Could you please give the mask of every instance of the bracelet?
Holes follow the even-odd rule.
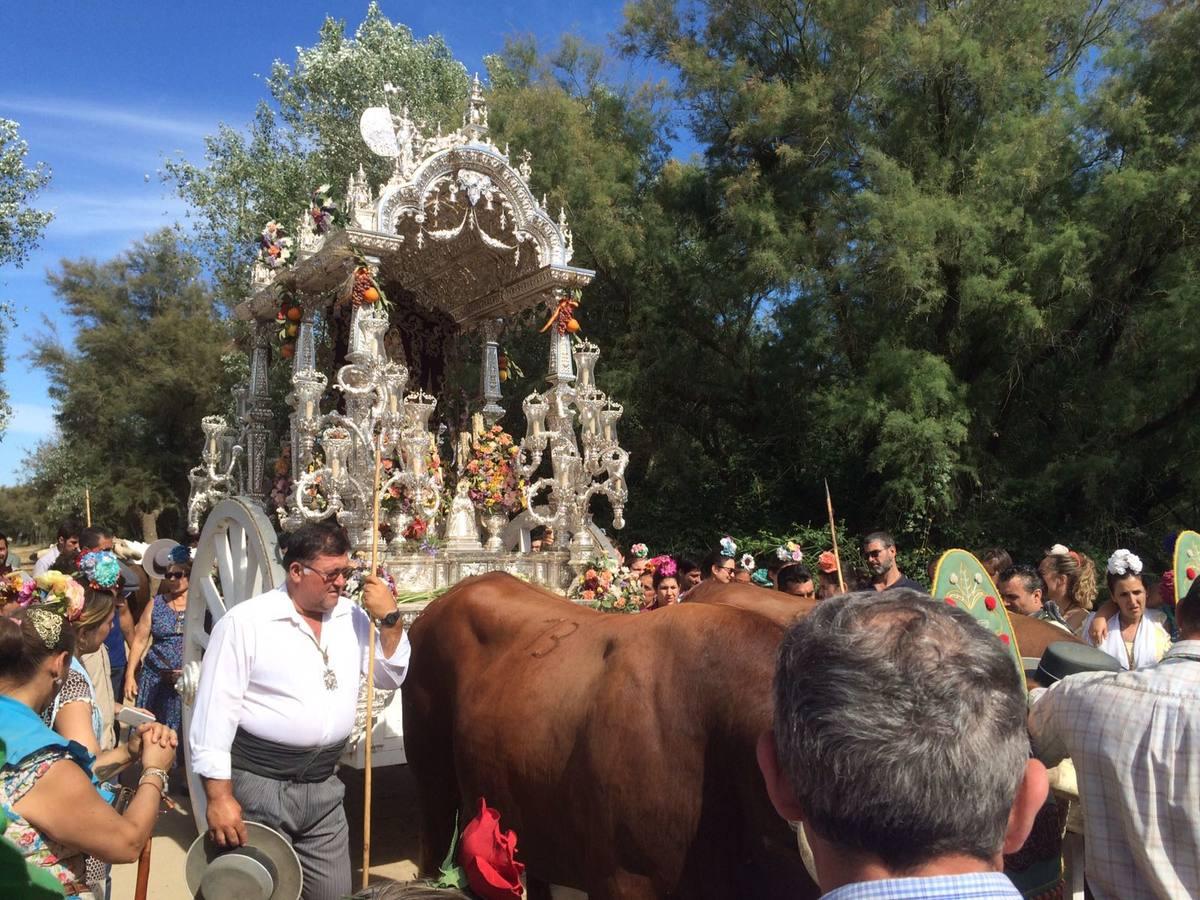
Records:
[[[139,787],[144,783],[148,777],[156,778],[159,783],[160,793],[166,794],[168,782],[168,776],[166,771],[160,768],[148,767],[143,770],[138,782]]]

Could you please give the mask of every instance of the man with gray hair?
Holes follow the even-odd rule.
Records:
[[[837,604],[822,604],[790,629],[782,641],[776,670],[774,731],[760,738],[757,757],[776,811],[801,829],[811,849],[813,876],[829,900],[897,898],[1019,898],[1020,894],[1002,873],[1002,854],[1021,848],[1048,793],[1045,767],[1029,757],[1024,696],[1015,665],[1005,647],[966,613],[904,588],[851,594]]]

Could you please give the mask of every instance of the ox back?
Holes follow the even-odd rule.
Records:
[[[768,619],[722,605],[684,604],[631,617],[597,613],[499,572],[466,580],[429,606],[411,627],[412,659],[404,690],[405,749],[417,783],[421,808],[422,868],[432,872],[449,844],[456,810],[467,816],[484,796],[519,837],[519,857],[527,864],[532,898],[546,881],[578,888],[595,898],[654,898],[815,897],[820,893],[801,868],[792,834],[770,806],[755,759],[756,738],[772,725],[771,686],[781,627]]]

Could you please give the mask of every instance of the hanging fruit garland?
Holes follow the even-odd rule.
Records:
[[[391,307],[386,296],[367,261],[362,257],[356,254],[354,258],[356,264],[342,291],[339,301],[344,304],[347,300],[355,307],[379,304],[380,308],[387,310]]]
[[[498,360],[499,378],[501,382],[505,382],[509,380],[510,376],[520,378],[524,377],[524,372],[515,361],[510,356],[506,348],[501,348],[498,355]]]
[[[293,358],[303,313],[303,308],[295,295],[289,291],[282,294],[276,320],[279,325],[278,337],[280,342],[280,355],[285,359]]]
[[[561,295],[555,310],[545,324],[538,333],[546,333],[551,327],[556,326],[559,335],[574,334],[580,331],[581,326],[573,311],[581,304],[581,292],[577,289],[568,294]]]

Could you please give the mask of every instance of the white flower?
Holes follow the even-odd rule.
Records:
[[[1048,550],[1048,555],[1057,556],[1065,556],[1069,555],[1070,551],[1064,544],[1057,543]]]
[[[755,559],[751,554],[747,553],[741,557],[741,567],[749,571],[753,571],[756,567]]]
[[[1107,563],[1107,570],[1109,574],[1122,576],[1131,575],[1140,575],[1143,569],[1143,564],[1140,558],[1127,549],[1117,549],[1110,557]]]

